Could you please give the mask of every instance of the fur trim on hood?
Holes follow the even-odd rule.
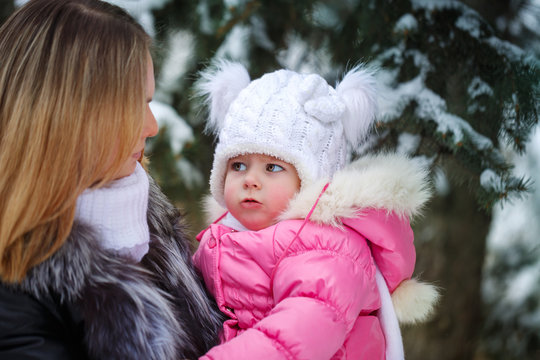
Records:
[[[354,217],[359,210],[371,208],[382,209],[412,218],[420,215],[425,205],[431,196],[431,189],[428,179],[428,171],[419,160],[413,159],[397,154],[378,154],[365,156],[353,162],[334,175],[329,186],[321,197],[317,206],[309,219],[318,223],[341,227],[340,219]],[[306,217],[329,180],[324,179],[303,186],[299,193],[291,200],[288,207],[279,218],[279,220],[302,219]],[[211,197],[207,196],[204,200],[203,206],[205,213],[207,226],[219,218],[226,210]]]
[[[359,210],[371,208],[378,209],[383,209],[411,218],[420,214],[431,195],[431,191],[428,180],[428,170],[417,160],[408,158],[398,154],[381,154],[362,157],[335,174],[324,194],[320,198],[319,203],[310,218],[314,222],[336,226],[340,226],[340,219],[354,217]],[[328,180],[321,180],[311,184],[307,184],[291,201],[287,210],[281,215],[280,220],[289,219],[305,218]]]

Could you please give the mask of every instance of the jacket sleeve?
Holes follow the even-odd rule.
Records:
[[[275,271],[272,284],[275,306],[270,313],[251,328],[230,341],[212,349],[204,358],[209,359],[307,359],[314,360],[331,358],[343,344],[347,334],[362,311],[371,311],[370,307],[377,301],[374,269],[370,262],[370,257],[362,256],[353,258],[344,252],[339,252],[334,249],[304,249],[288,252],[287,256],[279,263]]]
[[[0,358],[13,360],[50,359],[66,360],[71,359],[86,359],[86,355],[80,342],[80,330],[70,326],[70,321],[54,303],[45,299],[39,300],[25,293],[10,290],[0,283]]]

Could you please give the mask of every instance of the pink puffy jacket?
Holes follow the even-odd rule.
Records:
[[[409,218],[418,211],[429,195],[423,169],[409,160],[393,156],[386,155],[355,162],[334,176],[332,182],[321,196],[308,221],[304,221],[322,190],[324,182],[307,186],[292,200],[280,223],[259,231],[236,231],[222,224],[213,224],[199,234],[200,244],[193,261],[201,271],[208,288],[215,297],[220,308],[230,319],[224,323],[223,343],[210,350],[204,359],[385,359],[385,337],[376,313],[381,303],[375,280],[376,262],[391,292],[412,275],[415,261],[415,252]],[[370,174],[374,165],[379,171],[383,162],[396,165],[405,160],[404,174],[390,166],[392,178],[381,187],[380,171]]]

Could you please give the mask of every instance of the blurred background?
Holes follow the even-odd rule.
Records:
[[[428,323],[402,328],[407,359],[506,359],[540,359],[540,147],[540,133],[536,130],[540,107],[540,0],[343,0],[339,1],[231,0],[107,0],[127,9],[155,40],[156,94],[151,106],[158,120],[160,132],[149,144],[150,170],[165,192],[185,214],[192,233],[196,234],[204,225],[200,199],[208,193],[207,185],[215,140],[203,133],[205,113],[196,105],[192,86],[198,72],[218,58],[240,61],[248,68],[252,79],[279,68],[287,68],[301,72],[318,72],[333,85],[350,68],[361,63],[377,68],[380,110],[374,135],[360,149],[355,149],[354,156],[391,149],[418,157],[430,165],[435,195],[423,216],[413,222],[418,259],[416,275],[439,286],[443,295],[435,316]],[[1,0],[0,22],[22,4],[26,0]]]

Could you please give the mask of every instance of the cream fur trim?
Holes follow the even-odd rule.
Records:
[[[385,209],[409,217],[418,216],[431,196],[431,189],[428,178],[428,169],[418,161],[399,154],[380,154],[362,157],[335,174],[328,188],[321,197],[316,208],[311,216],[310,220],[335,226],[340,226],[340,218],[353,218],[359,210],[371,208]],[[297,219],[302,219],[307,216],[328,180],[324,179],[303,186],[301,190],[290,202],[288,207],[278,220]],[[203,206],[208,226],[227,210],[208,194],[203,201]]]
[[[431,195],[431,189],[428,179],[428,169],[416,159],[411,159],[401,154],[381,154],[362,157],[335,174],[328,188],[322,196],[310,219],[316,222],[339,226],[341,218],[349,218],[354,216],[359,210],[371,208],[384,209],[410,218],[419,215]],[[327,181],[321,180],[304,186],[300,192],[290,201],[288,209],[281,215],[280,220],[306,217]]]
[[[212,195],[206,195],[202,200],[203,211],[204,213],[205,226],[209,226],[211,224],[224,214],[227,210],[216,201]]]
[[[427,321],[433,315],[435,307],[439,300],[440,295],[437,287],[414,279],[403,281],[395,290],[392,294],[392,300],[397,317],[401,324],[414,324]]]

